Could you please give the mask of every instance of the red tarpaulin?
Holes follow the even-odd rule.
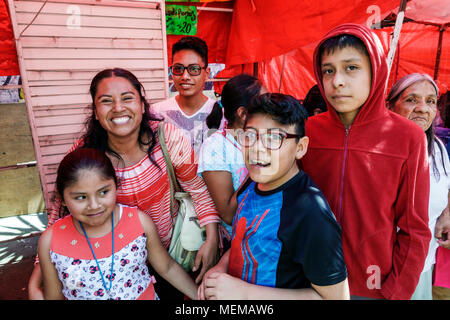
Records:
[[[12,27],[6,0],[2,0],[0,3],[0,76],[19,75],[20,73],[18,65],[18,61],[16,51],[15,44]]]
[[[345,22],[364,23],[382,18],[399,4],[399,0],[385,0],[381,1],[367,0],[342,0],[338,3],[334,1],[309,1],[287,0],[280,1],[262,0],[236,0],[235,2],[227,55],[227,64],[236,64],[249,63],[266,60],[272,58],[317,41],[332,28]]]
[[[417,72],[426,73],[434,78],[438,85],[441,93],[445,93],[450,86],[450,2],[439,0],[412,0],[407,3],[405,11],[405,20],[401,32],[398,46],[398,50],[393,64],[388,88],[398,79],[410,73]],[[388,48],[390,36],[393,31],[393,27],[386,27],[380,30],[374,30],[382,40],[384,47]],[[397,7],[386,20],[387,25],[390,19],[393,25],[398,9]]]
[[[226,63],[227,68],[216,76],[227,78],[242,72],[253,73],[252,63],[258,62],[258,75],[270,91],[289,93],[302,100],[307,92],[315,83],[312,67],[312,52],[318,40],[330,29],[342,23],[348,22],[369,24],[374,23],[392,13],[396,14],[400,0],[385,0],[381,1],[365,0],[343,0],[336,7],[336,2],[329,0],[320,2],[291,0],[276,1],[264,0],[236,0],[227,2],[203,3],[181,2],[176,4],[194,5],[198,8],[205,7],[233,8],[233,13],[198,10],[198,27],[197,35],[207,42],[209,49],[209,63]],[[392,67],[390,83],[409,72],[424,72],[434,76],[439,35],[439,26],[405,22],[400,37],[398,53]],[[8,75],[19,74],[13,34],[5,0],[0,2],[0,75]],[[405,21],[409,18],[420,22],[439,24],[450,22],[450,2],[439,0],[412,0],[407,3]],[[448,28],[443,34],[438,83],[443,91],[450,85],[450,38]],[[374,30],[380,37],[387,53],[393,27]],[[181,36],[168,35],[167,40],[169,66],[171,63],[171,47]],[[220,86],[216,84],[216,91],[221,91]]]
[[[300,6],[296,0],[287,0],[283,2],[236,0],[227,54],[227,63],[259,62],[258,75],[270,91],[288,93],[300,99],[304,98],[307,92],[315,83],[312,65],[312,53],[318,41],[328,31],[339,24],[347,22],[370,24],[377,22],[392,13],[397,13],[400,1],[346,1],[339,3],[339,9],[334,8],[335,1],[303,2]],[[392,68],[390,84],[400,77],[413,72],[423,72],[434,76],[439,34],[439,27],[408,22],[403,24],[398,51]],[[450,2],[438,0],[410,0],[406,8],[406,18],[435,23],[450,22]],[[450,67],[449,54],[450,40],[449,31],[445,31],[443,37],[438,81],[441,91],[446,91],[450,83]],[[393,27],[374,31],[380,36],[387,55]]]

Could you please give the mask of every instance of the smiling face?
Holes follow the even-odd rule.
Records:
[[[77,173],[76,180],[65,188],[63,192],[63,203],[68,209],[73,218],[89,227],[100,227],[105,225],[106,222],[109,226],[109,219],[116,203],[116,186],[113,179],[105,179],[98,169],[80,169]]]
[[[205,81],[209,78],[210,70],[209,66],[205,69],[202,69],[200,74],[196,76],[190,75],[187,70],[184,70],[183,74],[179,76],[173,75],[174,84],[177,90],[181,96],[186,97],[196,97],[202,95]],[[172,65],[181,65],[187,67],[187,66],[196,64],[203,68],[205,66],[205,62],[199,54],[192,50],[188,49],[184,49],[177,52],[173,55],[173,59]]]
[[[101,125],[107,132],[109,137],[128,137],[136,135],[136,141],[144,111],[144,106],[139,94],[133,86],[130,81],[122,77],[113,77],[102,79],[98,85],[94,101],[95,107],[95,118],[99,121]]]
[[[343,124],[347,127],[352,124],[360,108],[366,101],[369,96],[371,87],[371,64],[368,56],[355,48],[348,46],[341,49],[337,48],[332,52],[329,53],[325,52],[322,54],[321,63],[322,81],[326,98],[337,112]]]
[[[308,141],[308,137],[302,137],[297,143],[296,138],[284,139],[280,148],[276,150],[267,149],[262,142],[261,136],[251,147],[243,147],[244,160],[250,176],[252,180],[258,183],[259,189],[265,191],[275,189],[288,181],[299,172],[296,160],[301,159],[307,150]],[[248,120],[245,129],[255,129],[260,135],[276,129],[278,129],[290,134],[295,134],[295,125],[283,125],[272,119],[268,115],[260,114],[254,114]]]
[[[424,80],[424,81],[417,82],[405,89],[395,103],[392,109],[395,112],[419,125],[425,132],[432,124],[437,112],[437,96],[436,91],[432,84],[428,81]]]

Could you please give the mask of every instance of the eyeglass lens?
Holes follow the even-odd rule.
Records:
[[[261,139],[263,146],[269,149],[274,150],[280,148],[285,136],[282,132],[278,131],[271,131],[260,134],[254,129],[247,129],[247,130],[239,132],[238,137],[239,141],[238,142],[242,145],[246,147],[250,147],[254,145],[259,137]]]
[[[200,65],[196,64],[192,64],[186,67],[182,65],[174,65],[171,67],[173,75],[179,76],[183,75],[185,69],[186,70],[187,68],[188,73],[192,76],[196,76],[200,74],[202,69],[202,68]]]

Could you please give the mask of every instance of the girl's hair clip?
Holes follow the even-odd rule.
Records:
[[[216,101],[218,102],[219,106],[223,109],[223,106],[221,100]]]

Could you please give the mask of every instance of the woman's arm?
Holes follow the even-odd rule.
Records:
[[[227,273],[229,261],[230,250],[226,250],[228,251],[223,255],[218,263],[213,267],[206,272],[203,278],[203,280],[198,289],[198,299],[200,300],[204,300],[206,299],[205,294],[205,282],[209,275],[209,274],[216,273]]]
[[[58,277],[56,269],[51,261],[50,256],[50,247],[52,235],[52,228],[50,227],[41,235],[38,246],[38,252],[43,281],[44,287],[44,293],[43,295],[46,300],[60,300],[64,299],[64,295],[62,293],[62,285]]]
[[[203,278],[204,274],[212,267],[216,264],[218,256],[217,251],[218,253],[217,247],[218,249],[219,242],[218,223],[210,223],[205,226],[206,232],[206,240],[202,245],[197,253],[196,258],[194,263],[193,272],[197,271],[201,265],[201,269],[196,279],[195,278],[195,283],[200,283]]]
[[[141,211],[139,211],[139,217],[147,238],[147,242],[148,260],[157,273],[171,284],[190,298],[194,300],[197,299],[197,286],[191,278],[179,264],[171,258],[167,251],[163,246],[161,242],[155,226],[151,218]]]

